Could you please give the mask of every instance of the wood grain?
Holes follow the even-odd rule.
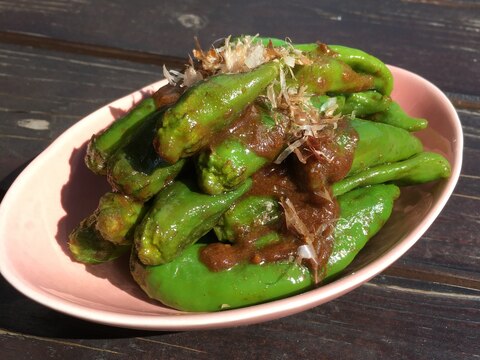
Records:
[[[317,40],[359,47],[380,57],[387,62],[416,72],[437,84],[453,102],[461,119],[465,137],[464,163],[461,177],[452,197],[434,224],[409,252],[386,271],[358,289],[334,301],[290,317],[252,326],[206,331],[178,332],[147,332],[108,327],[72,318],[40,305],[20,294],[0,277],[0,351],[2,359],[109,359],[128,358],[151,359],[232,358],[299,359],[471,359],[480,358],[480,167],[480,93],[478,88],[480,49],[480,4],[474,0],[333,1],[262,1],[223,2],[187,0],[173,2],[84,0],[20,0],[13,2],[0,0],[0,174],[0,199],[23,167],[68,127],[99,107],[161,77],[161,65],[179,66],[190,50],[196,34],[205,46],[226,34],[258,33],[280,37],[288,36],[299,42]]]
[[[352,0],[342,1],[326,0],[318,3],[307,0],[294,1],[284,0],[277,1],[273,7],[270,1],[225,1],[219,4],[215,0],[163,2],[144,0],[140,2],[122,1],[86,0],[77,2],[57,1],[53,7],[50,1],[37,1],[34,6],[19,6],[4,3],[0,16],[0,31],[34,34],[67,41],[173,56],[185,57],[191,50],[194,36],[198,36],[205,47],[225,35],[252,34],[259,33],[266,36],[289,37],[298,42],[308,42],[319,40],[328,43],[337,43],[361,48],[378,56],[387,63],[407,68],[429,79],[446,91],[470,94],[476,94],[480,74],[479,59],[480,25],[478,21],[478,4],[475,0],[467,1],[356,1]],[[459,81],[458,73],[470,73]]]

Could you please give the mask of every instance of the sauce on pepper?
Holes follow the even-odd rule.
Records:
[[[282,126],[275,124],[267,124],[266,122],[274,122],[274,119],[264,119],[260,108],[258,104],[251,104],[246,108],[238,118],[231,123],[229,127],[217,134],[210,146],[214,148],[218,144],[222,142],[226,139],[235,139],[241,142],[250,150],[269,161],[273,161],[284,146],[286,134]]]
[[[340,120],[336,128],[323,132],[320,137],[309,138],[299,150],[304,163],[294,155],[279,165],[271,164],[266,166],[253,175],[253,185],[247,196],[253,195],[270,196],[279,201],[286,210],[277,223],[245,230],[239,229],[234,244],[218,243],[209,244],[203,248],[200,254],[201,261],[212,271],[226,270],[240,263],[247,262],[258,264],[298,258],[298,247],[310,243],[316,254],[316,258],[302,260],[317,274],[324,269],[333,247],[332,234],[339,211],[338,203],[331,193],[331,184],[346,176],[352,164],[357,135],[346,121]],[[276,238],[265,246],[258,246],[257,240],[273,233],[279,234]],[[290,210],[296,213],[295,219],[287,219]],[[262,137],[255,140],[262,141]]]

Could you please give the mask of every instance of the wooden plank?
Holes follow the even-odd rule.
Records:
[[[469,359],[480,354],[480,292],[464,290],[444,285],[384,276],[380,276],[364,286],[336,300],[302,313],[282,319],[245,327],[204,331],[160,333],[120,329],[92,324],[57,313],[16,295],[14,289],[7,289],[2,300],[3,315],[1,325],[5,330],[0,332],[0,344],[7,344],[2,352],[6,359],[13,359],[16,351],[28,351],[35,355],[46,353],[50,349],[60,358],[68,353],[112,359],[122,356],[149,358],[219,358],[227,354],[233,359],[249,357],[258,358],[320,358],[363,359],[393,358],[438,359]],[[21,306],[22,312],[14,311]]]
[[[3,45],[0,49],[0,117],[0,151],[4,154],[0,158],[0,180],[4,177],[36,156],[55,138],[74,123],[98,108],[143,86],[163,78],[161,67],[153,65],[134,63],[124,61],[92,57],[12,45]]]
[[[239,2],[227,1],[221,6],[213,0],[195,3],[190,1],[162,2],[147,0],[139,2],[119,1],[115,2],[86,0],[78,1],[57,0],[53,1],[21,1],[0,3],[0,30],[34,34],[64,40],[151,53],[185,57],[193,45],[193,36],[198,36],[205,46],[228,34],[249,33],[283,37],[288,36],[299,42],[320,40],[329,43],[338,43],[361,48],[378,56],[389,63],[403,67],[420,74],[439,85],[443,90],[474,94],[478,94],[480,26],[478,22],[479,4],[475,0],[465,1],[374,1],[368,2],[327,0],[315,5],[310,1],[277,1],[273,13],[270,2],[246,1]],[[471,74],[460,79],[458,74]]]

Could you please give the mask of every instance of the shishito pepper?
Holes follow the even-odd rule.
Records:
[[[392,102],[385,111],[379,112],[370,116],[369,115],[369,119],[402,128],[408,131],[419,131],[424,129],[428,126],[428,122],[426,119],[414,117],[409,116],[401,107],[398,103]]]
[[[145,212],[145,206],[144,204],[126,196],[120,194],[108,192],[100,198],[98,206],[94,212],[85,219],[70,233],[68,245],[73,256],[78,262],[97,264],[112,260],[120,256],[130,250],[133,238],[132,234],[133,230]]]
[[[222,214],[241,196],[251,187],[251,180],[249,179],[236,189],[228,193],[211,196],[197,191],[194,186],[181,181],[176,181],[159,192],[149,210],[135,230],[135,247],[139,258],[144,264],[151,265],[162,264],[174,260],[185,248],[194,243],[212,229]]]
[[[266,158],[260,156],[250,149],[248,145],[234,139],[226,138],[223,142],[201,154],[197,162],[199,170],[199,181],[203,189],[208,192],[214,194],[229,190],[269,162]],[[376,165],[404,160],[423,150],[421,142],[411,134],[403,129],[380,123],[355,119],[347,120],[358,134],[358,142],[354,154],[354,159],[350,173],[354,173]],[[345,147],[351,145],[350,133],[346,133],[338,138],[340,146]]]
[[[329,93],[348,93],[369,90],[375,88],[375,78],[368,74],[357,73],[349,66],[345,63],[331,56],[319,54],[313,57],[314,61],[312,64],[302,66],[295,70],[295,78],[299,86],[304,86],[306,90],[314,94],[319,95]]]
[[[131,139],[135,134],[139,124],[149,115],[155,112],[156,108],[155,101],[151,98],[147,98],[135,106],[128,114],[112,123],[112,125],[100,133],[93,136],[88,145],[85,161],[88,168],[95,173],[105,175],[106,173],[106,165],[109,158],[112,154]]]
[[[224,140],[210,146],[201,152],[196,161],[196,165],[198,176],[198,182],[202,190],[210,194],[218,194],[235,188],[267,163],[272,162],[284,148],[285,133],[281,126],[277,125],[266,109],[259,106],[253,106],[232,124],[232,129],[227,129],[227,135]]]
[[[223,241],[233,242],[240,231],[243,232],[249,231],[256,227],[263,226],[274,223],[280,219],[280,215],[281,209],[278,201],[269,196],[248,196],[242,199],[222,215],[215,227],[214,230],[218,240]]]
[[[328,45],[329,48],[335,52],[335,57],[349,65],[354,70],[361,73],[369,74],[375,77],[375,89],[384,95],[389,96],[393,89],[393,75],[383,61],[361,50],[339,45]]]
[[[227,308],[237,308],[293,295],[312,288],[314,281],[308,269],[294,262],[282,262],[257,265],[246,263],[240,264],[227,271],[212,272],[199,260],[199,252],[205,244],[197,243],[188,248],[171,262],[156,266],[144,266],[133,252],[131,259],[131,271],[135,280],[150,297],[174,308],[187,311],[216,311]],[[376,234],[390,215],[393,207],[393,201],[399,196],[399,189],[393,185],[378,185],[370,187],[357,189],[338,198],[341,209],[341,217],[335,232],[335,243],[332,256],[326,270],[329,277],[336,275],[345,267],[372,236]]]
[[[74,259],[79,262],[87,264],[98,264],[113,260],[128,252],[131,248],[131,245],[118,245],[104,239],[95,228],[96,221],[94,216],[90,216],[85,219],[70,233],[68,245],[71,253]]]
[[[162,119],[163,112],[158,112],[145,119],[135,137],[126,145],[117,151],[109,160],[107,164],[107,178],[112,188],[122,193],[130,196],[140,201],[146,201],[156,194],[178,175],[185,163],[184,159],[180,160],[174,164],[170,164],[164,161],[155,151],[153,145],[153,141],[156,131],[156,123]]]
[[[137,133],[139,127],[145,119],[155,112],[156,110],[175,103],[183,91],[180,87],[166,85],[157,90],[151,97],[146,98],[137,104],[124,116],[114,121],[109,127],[97,134],[93,135],[88,145],[85,160],[87,167],[96,174],[105,175],[107,163],[111,156],[119,149],[129,142]]]
[[[269,62],[251,71],[245,73],[216,75],[189,88],[176,104],[167,110],[155,137],[155,145],[157,153],[168,162],[173,164],[181,158],[191,156],[210,142],[216,133],[234,120],[247,105],[255,100],[277,76],[279,71],[279,63]]]
[[[116,193],[108,192],[100,198],[98,207],[93,214],[96,220],[95,227],[104,239],[113,243],[121,245],[131,245],[133,237],[133,230],[145,213],[147,206],[142,202],[137,201],[130,197]]]
[[[353,162],[348,175],[357,173],[370,167],[386,163],[391,163],[406,159],[424,150],[420,140],[407,131],[403,129],[386,124],[357,119],[351,119],[350,123],[358,134],[359,140],[355,150]]]
[[[345,178],[333,184],[332,189],[334,195],[339,196],[357,187],[390,182],[393,182],[399,185],[404,185],[419,184],[449,177],[451,170],[449,162],[442,156],[436,153],[428,152],[422,152],[402,161],[385,164],[369,168],[354,175]]]
[[[371,75],[374,79],[374,88],[384,95],[390,95],[393,88],[393,77],[387,66],[379,59],[361,50],[344,46],[336,45],[328,45],[328,49],[332,50],[331,56],[350,66],[355,71],[360,74],[366,74]],[[285,41],[279,39],[268,37],[256,37],[255,40],[261,42],[266,46],[271,41],[274,46],[292,46],[297,49],[309,53],[314,53],[318,51],[319,47],[318,43],[298,44],[290,44]]]
[[[338,95],[333,97],[325,95],[312,96],[310,100],[312,105],[321,110],[325,109],[334,102],[334,106],[336,106],[335,113],[344,115],[353,116],[357,118],[371,120],[398,127],[411,132],[425,129],[428,125],[428,121],[423,118],[413,117],[409,115],[401,108],[399,104],[391,100],[391,98],[383,95],[375,91],[365,91],[343,95]]]

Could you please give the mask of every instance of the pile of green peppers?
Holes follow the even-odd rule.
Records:
[[[88,146],[85,163],[94,173],[105,176],[113,189],[101,197],[97,209],[77,226],[69,235],[69,247],[75,260],[88,264],[100,264],[129,253],[131,275],[147,295],[173,308],[186,311],[215,311],[252,305],[297,294],[317,286],[310,269],[301,262],[288,260],[260,263],[242,262],[226,270],[212,271],[200,259],[200,252],[205,246],[218,241],[235,245],[239,229],[244,232],[266,224],[282,221],[282,207],[276,197],[250,194],[253,175],[273,162],[287,145],[287,140],[272,143],[268,151],[255,151],[243,140],[241,131],[217,140],[217,135],[240,117],[247,107],[253,104],[279,76],[279,62],[270,61],[247,72],[210,76],[184,91],[180,89],[172,102],[152,97],[144,100],[102,132],[93,136]],[[331,193],[338,201],[340,214],[333,231],[333,247],[324,271],[322,283],[332,280],[346,268],[371,237],[375,235],[390,217],[395,200],[400,194],[400,186],[429,182],[450,176],[450,164],[441,155],[424,151],[422,144],[412,132],[427,128],[427,120],[408,116],[390,96],[393,86],[392,74],[382,61],[359,50],[341,46],[315,44],[291,44],[277,39],[256,37],[255,41],[270,47],[290,46],[312,57],[312,64],[296,66],[290,82],[304,87],[311,94],[310,103],[321,111],[331,100],[336,102],[335,113],[345,119],[357,136],[352,163],[347,174],[331,184]],[[276,125],[273,109],[259,106],[255,121],[263,136],[271,136]],[[255,243],[258,248],[277,241],[283,234],[273,231],[259,236]],[[337,138],[338,146],[348,146],[348,139]],[[316,179],[309,179],[311,189],[315,189]]]

